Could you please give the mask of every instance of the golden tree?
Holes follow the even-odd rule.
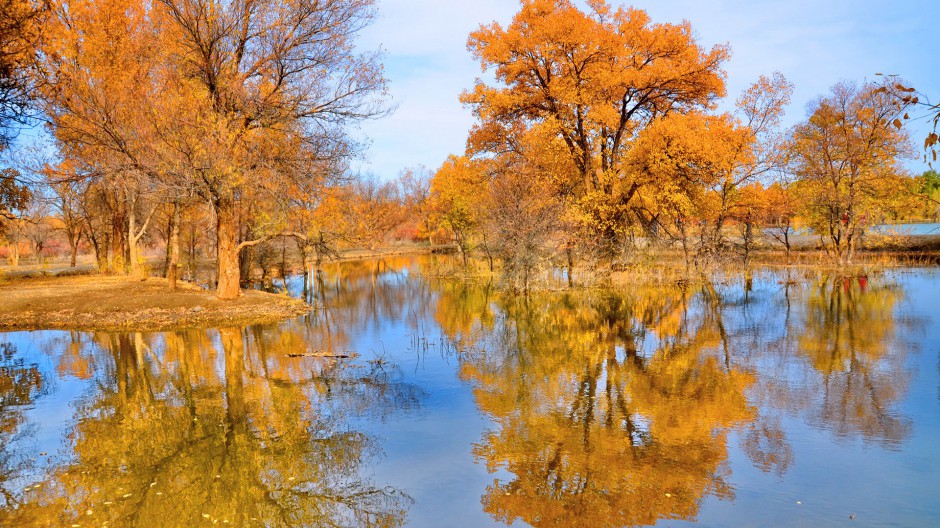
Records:
[[[878,222],[891,198],[895,196],[902,185],[900,159],[912,153],[907,133],[894,123],[903,111],[890,96],[873,84],[856,85],[849,83],[841,83],[832,87],[830,95],[819,99],[811,105],[809,119],[793,128],[790,141],[791,170],[798,180],[796,185],[802,198],[803,213],[808,223],[825,241],[827,250],[840,263],[850,262],[865,228]]]
[[[469,253],[474,244],[474,239],[484,219],[485,210],[484,205],[489,194],[489,185],[488,176],[481,165],[464,156],[450,156],[431,178],[430,198],[432,210],[441,223],[450,228],[454,234],[454,240],[466,266]]]
[[[198,195],[211,204],[216,217],[218,297],[229,299],[239,296],[239,252],[282,230],[286,201],[279,199],[296,179],[310,177],[320,158],[344,151],[330,146],[345,141],[343,129],[350,121],[381,115],[384,83],[377,54],[357,52],[353,38],[373,17],[372,0],[225,2],[206,0],[171,0],[140,4],[118,0],[83,0],[55,5],[51,34],[43,48],[47,109],[59,141],[115,179],[112,185],[126,189],[127,211],[133,221],[138,196],[163,191],[174,201],[187,193]],[[131,250],[140,233],[130,228]],[[246,232],[238,227],[249,221],[256,227]]]
[[[516,138],[534,125],[542,125],[563,142],[573,168],[565,187],[578,201],[578,207],[614,228],[591,226],[611,244],[620,226],[626,222],[630,203],[642,183],[623,164],[635,135],[656,118],[675,112],[710,106],[725,90],[721,65],[730,55],[726,45],[705,50],[696,43],[690,24],[653,24],[645,11],[629,8],[614,9],[603,0],[590,0],[588,13],[581,10],[568,0],[524,0],[518,13],[506,28],[494,23],[471,33],[468,46],[485,71],[492,69],[498,83],[492,87],[479,80],[473,90],[464,93],[461,100],[472,108],[478,120],[470,135],[469,146],[473,153],[508,151]]]
[[[379,99],[385,86],[377,54],[356,52],[353,37],[373,18],[372,0],[245,2],[232,3],[200,0],[167,0],[162,3],[174,25],[183,96],[191,103],[192,116],[177,131],[178,142],[196,156],[187,166],[198,183],[198,192],[211,202],[216,215],[218,262],[218,296],[229,299],[239,296],[238,251],[257,241],[238,239],[237,204],[251,196],[276,195],[284,190],[290,178],[304,176],[284,167],[299,146],[312,144],[332,136],[342,136],[343,127],[351,121],[383,114]]]

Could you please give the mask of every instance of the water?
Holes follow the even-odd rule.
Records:
[[[497,526],[937,526],[940,521],[940,332],[936,320],[940,286],[938,270],[914,269],[836,280],[807,272],[759,273],[749,282],[734,277],[701,287],[649,286],[512,299],[491,288],[424,278],[436,261],[425,257],[342,264],[328,270],[313,294],[317,308],[308,316],[275,325],[148,334],[119,334],[52,331],[0,333],[0,526],[13,526],[359,526],[474,527]],[[349,359],[312,357],[325,354],[356,356]],[[300,280],[287,284],[298,295]]]
[[[914,236],[927,236],[940,235],[940,223],[905,223],[901,224],[890,224],[874,226],[872,231],[882,234],[891,235]]]
[[[868,234],[877,234],[891,236],[929,236],[940,235],[940,223],[930,222],[925,223],[914,223],[882,224],[871,226],[868,230]],[[808,228],[789,228],[789,232],[791,236],[815,236],[812,230]],[[764,231],[769,235],[776,233],[782,233],[782,228],[769,228]]]

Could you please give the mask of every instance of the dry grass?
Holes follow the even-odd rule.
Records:
[[[92,276],[28,278],[0,282],[0,330],[47,329],[150,331],[190,327],[212,327],[272,322],[309,312],[309,306],[299,300],[280,295],[247,290],[236,301],[223,301],[194,285],[179,282],[179,290],[170,291],[164,279],[150,278],[144,281],[122,277],[96,275]]]

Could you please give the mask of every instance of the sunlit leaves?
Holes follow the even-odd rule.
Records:
[[[571,168],[557,189],[574,195],[573,205],[583,204],[584,214],[573,214],[592,223],[588,226],[605,239],[615,235],[625,219],[619,212],[634,198],[637,181],[623,163],[635,135],[656,118],[675,112],[711,106],[715,99],[724,94],[724,78],[720,66],[729,56],[728,48],[721,46],[706,51],[695,42],[690,25],[654,24],[643,10],[610,7],[605,1],[593,1],[586,13],[567,0],[526,0],[507,28],[494,23],[471,34],[468,46],[485,70],[492,70],[499,84],[493,86],[480,82],[461,97],[479,119],[467,143],[475,154],[517,152],[524,136],[534,127],[544,126],[552,139],[561,142]]]
[[[819,99],[811,106],[809,119],[793,129],[790,142],[791,170],[797,177],[796,190],[802,197],[803,214],[812,228],[824,236],[828,247],[839,261],[845,261],[852,258],[863,229],[880,221],[879,217],[902,196],[900,159],[912,153],[906,132],[900,128],[897,116],[902,110],[884,90],[873,84],[858,86],[847,83],[834,85],[830,95]]]

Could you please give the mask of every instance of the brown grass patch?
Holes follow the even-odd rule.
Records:
[[[194,285],[179,282],[177,291],[170,291],[165,279],[132,280],[126,277],[96,275],[72,277],[48,277],[11,280],[0,284],[0,330],[51,329],[135,331],[152,331],[191,327],[212,327],[273,322],[308,313],[310,308],[306,303],[286,296],[246,290],[238,300],[224,301]]]

